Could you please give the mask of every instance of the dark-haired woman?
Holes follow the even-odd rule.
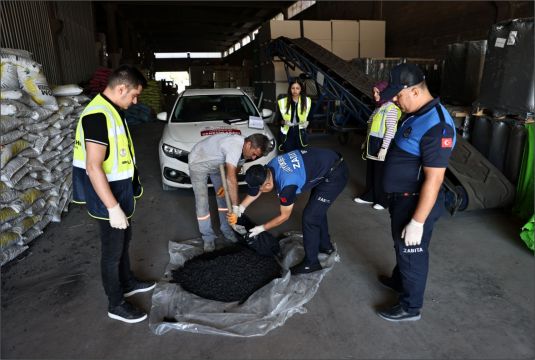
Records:
[[[287,152],[298,149],[302,149],[308,146],[306,130],[308,126],[307,118],[311,107],[311,99],[307,97],[303,83],[299,79],[294,79],[289,85],[286,97],[282,98],[278,101],[278,106],[283,122],[280,131],[280,140],[279,151],[283,152]]]

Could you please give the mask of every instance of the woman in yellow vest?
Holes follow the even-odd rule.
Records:
[[[299,79],[295,78],[289,85],[286,97],[282,98],[278,101],[278,106],[282,119],[283,123],[280,129],[280,140],[279,151],[283,152],[287,152],[298,149],[302,149],[308,146],[306,130],[308,126],[307,118],[311,107],[311,99],[307,97],[303,83]]]
[[[366,183],[367,189],[363,195],[354,198],[354,202],[362,204],[373,204],[373,208],[377,210],[384,210],[387,206],[387,199],[382,187],[383,169],[383,165],[388,149],[397,129],[397,123],[401,115],[401,111],[392,101],[385,101],[380,98],[380,92],[385,89],[388,85],[387,81],[382,81],[373,86],[373,98],[377,107],[372,113],[368,121],[367,135],[365,141],[362,145],[363,155],[367,161],[367,166]]]

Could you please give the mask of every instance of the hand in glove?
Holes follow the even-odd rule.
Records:
[[[253,228],[249,231],[249,237],[254,237],[260,234],[260,233],[265,231],[265,229],[263,225],[260,225]]]
[[[305,122],[301,122],[299,125],[299,128],[304,129],[308,127],[309,123],[308,121],[303,121]]]
[[[377,156],[377,157],[380,161],[384,161],[385,158],[387,153],[387,149],[385,149],[381,148],[378,153]]]
[[[232,208],[232,212],[237,215],[238,219],[243,214],[246,208],[242,205],[241,204],[239,205],[233,205]]]
[[[366,142],[363,142],[361,145],[361,150],[365,150],[366,146]]]
[[[129,225],[128,219],[127,218],[125,214],[121,208],[119,203],[113,207],[109,209],[107,209],[109,213],[109,218],[110,226],[114,228],[121,229],[126,229]]]
[[[404,241],[406,246],[413,246],[420,245],[423,233],[424,223],[418,222],[413,219],[404,227],[401,234],[401,238],[405,240]]]
[[[238,217],[236,213],[227,212],[227,220],[230,225],[235,225],[237,223]]]
[[[225,194],[224,187],[222,186],[217,190],[216,195],[218,197],[223,197]]]

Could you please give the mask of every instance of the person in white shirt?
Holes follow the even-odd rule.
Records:
[[[204,245],[204,251],[214,251],[216,235],[212,228],[209,207],[207,182],[209,177],[216,192],[221,231],[226,239],[235,243],[236,239],[232,229],[228,223],[226,215],[229,211],[225,202],[219,166],[225,164],[227,186],[234,214],[239,212],[237,169],[242,166],[245,161],[250,159],[254,160],[264,155],[269,151],[270,142],[266,135],[256,133],[245,138],[241,135],[223,134],[213,135],[197,143],[190,152],[188,160],[191,181],[195,197],[197,218]]]

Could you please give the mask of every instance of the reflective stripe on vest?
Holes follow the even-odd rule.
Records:
[[[382,106],[373,117],[370,131],[369,135],[379,138],[383,138],[385,133],[386,125],[386,117],[389,111],[396,108],[397,115],[398,120],[402,112],[395,104],[391,103],[387,106]]]
[[[307,118],[311,108],[311,99],[308,97],[306,97],[306,108],[303,112],[299,103],[300,97],[296,106],[297,110],[297,115],[298,123],[301,124],[307,121]],[[286,96],[278,101],[279,110],[281,114],[284,121],[287,122],[292,122],[291,115],[291,106],[286,110],[287,100]],[[281,131],[285,136],[289,129],[289,125],[282,125],[281,127]],[[304,128],[304,126],[299,125],[300,128]]]
[[[134,172],[135,157],[130,132],[126,129],[120,116],[114,108],[102,96],[97,95],[85,109],[81,115],[76,130],[76,137],[73,156],[73,166],[84,169],[86,169],[86,160],[85,137],[83,132],[82,119],[85,116],[90,114],[101,113],[105,115],[107,124],[109,148],[109,156],[103,163],[102,167],[108,181],[115,181],[133,178]]]

